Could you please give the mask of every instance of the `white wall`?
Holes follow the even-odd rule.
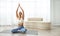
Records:
[[[24,10],[25,16],[25,20],[26,22],[27,18],[32,17],[40,17],[44,19],[44,21],[50,21],[50,0],[0,0],[0,23],[1,21],[0,25],[5,25],[16,24],[16,19],[17,21],[16,16],[16,11],[18,4],[19,2]]]
[[[45,20],[43,21],[50,21],[50,0],[35,0],[37,1],[36,5],[35,16],[36,17],[41,17]]]
[[[11,13],[11,5],[10,7],[11,3],[9,2],[10,3],[6,2],[8,1],[0,0],[0,25],[11,24],[11,15],[10,17]]]
[[[60,25],[60,0],[51,0],[51,21],[53,25]]]

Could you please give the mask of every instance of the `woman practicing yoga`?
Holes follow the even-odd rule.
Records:
[[[24,11],[20,5],[19,3],[17,10],[16,11],[16,16],[18,20],[18,28],[12,30],[12,33],[19,33],[20,32],[24,33],[28,30],[26,29],[25,29],[23,25],[24,23]],[[18,12],[19,7],[20,7],[22,11],[20,11]]]

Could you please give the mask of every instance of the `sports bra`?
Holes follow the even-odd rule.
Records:
[[[22,19],[18,20],[18,23],[23,23],[25,21],[21,18]]]

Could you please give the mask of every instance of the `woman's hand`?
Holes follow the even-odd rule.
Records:
[[[17,5],[20,6],[20,4]]]

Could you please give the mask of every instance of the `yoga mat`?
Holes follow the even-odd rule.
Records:
[[[25,34],[34,35],[38,35],[38,31],[34,30],[27,30],[27,32],[25,33],[12,33],[11,30],[5,30],[1,32],[0,33],[4,33],[7,34],[5,33],[10,34]]]

